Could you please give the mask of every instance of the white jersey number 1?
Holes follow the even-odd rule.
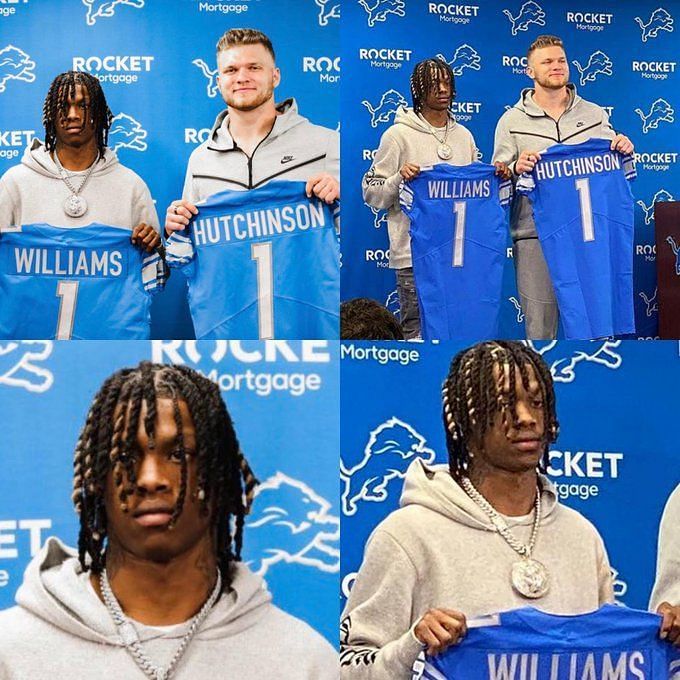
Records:
[[[56,296],[61,298],[59,308],[56,335],[56,340],[67,340],[71,339],[73,328],[79,283],[76,281],[59,281],[57,287]]]
[[[465,223],[466,219],[466,203],[458,201],[453,203],[453,211],[456,217],[455,221],[453,247],[452,267],[462,267],[464,260]]]
[[[251,259],[256,262],[257,270],[258,312],[259,339],[272,339],[274,334],[273,291],[273,268],[272,245],[271,241],[251,244]]]
[[[593,221],[591,198],[589,182],[589,178],[582,178],[575,181],[576,188],[579,194],[580,208],[584,242],[595,241]]]

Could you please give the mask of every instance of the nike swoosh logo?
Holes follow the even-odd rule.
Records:
[[[294,160],[294,157],[292,156],[287,156],[281,159],[281,164],[285,164]]]

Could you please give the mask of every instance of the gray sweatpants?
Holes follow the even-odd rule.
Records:
[[[515,265],[517,286],[522,310],[525,316],[526,338],[532,340],[556,338],[558,322],[558,309],[553,287],[539,241],[536,237],[515,241],[513,248],[513,254]]]

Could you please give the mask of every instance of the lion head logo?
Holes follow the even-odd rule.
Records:
[[[4,92],[8,81],[13,80],[18,80],[31,83],[35,81],[35,63],[26,52],[12,45],[9,45],[0,51],[0,93]]]
[[[414,458],[418,457],[427,463],[433,462],[435,457],[434,450],[426,446],[426,440],[410,425],[393,416],[370,432],[362,460],[347,470],[341,461],[341,478],[344,485],[342,496],[343,513],[349,517],[357,512],[359,501],[380,502],[388,498],[388,483],[395,478],[404,478],[407,469]]]
[[[306,483],[278,472],[257,487],[252,512],[245,520],[249,547],[245,558],[252,570],[259,575],[264,575],[274,565],[280,563],[297,564],[318,569],[323,572],[338,573],[340,564],[339,538],[340,532],[339,517],[331,514],[331,503],[318,494]]]
[[[146,140],[147,132],[136,119],[124,113],[120,113],[113,118],[109,134],[109,147],[114,151],[123,148],[128,148],[140,151],[145,151],[148,147]]]

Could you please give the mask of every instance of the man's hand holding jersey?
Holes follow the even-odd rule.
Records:
[[[440,653],[452,645],[457,644],[463,639],[467,632],[466,616],[457,610],[444,609],[429,609],[416,625],[413,631],[415,636],[427,649],[427,654],[432,655]]]
[[[184,230],[193,216],[198,214],[198,210],[195,205],[185,200],[176,200],[171,203],[166,212],[165,231],[168,236],[175,231]]]
[[[528,173],[533,171],[535,164],[541,159],[540,153],[536,151],[522,151],[517,160],[515,166],[515,174],[520,175],[526,172]]]
[[[409,181],[415,178],[420,172],[420,167],[418,164],[407,162],[405,162],[399,171],[400,175],[405,181]]]
[[[496,169],[495,174],[500,177],[504,180],[508,180],[512,178],[512,173],[509,167],[505,162],[498,161],[493,164]]]
[[[629,138],[622,134],[618,134],[611,140],[611,150],[619,152],[623,154],[630,154],[634,151],[634,146],[632,142]]]
[[[680,647],[680,606],[673,606],[667,602],[662,602],[655,611],[663,617],[660,629],[660,637],[668,641],[676,647]]]
[[[161,243],[161,239],[159,234],[152,226],[145,223],[141,223],[134,227],[131,237],[131,242],[147,252],[153,252]]]
[[[340,185],[338,180],[328,173],[323,172],[312,176],[306,183],[306,195],[310,198],[314,196],[328,204],[331,204],[340,198]]]

